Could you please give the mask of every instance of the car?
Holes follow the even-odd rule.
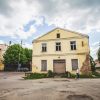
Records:
[[[21,68],[18,68],[18,71],[25,72],[29,71],[29,69],[25,67]]]

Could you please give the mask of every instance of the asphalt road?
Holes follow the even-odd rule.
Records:
[[[1,73],[0,71],[0,100],[100,100],[100,79],[81,79],[77,80],[73,79],[59,78],[45,79],[29,80],[25,80],[22,78],[24,75],[24,73],[15,72],[11,72]]]

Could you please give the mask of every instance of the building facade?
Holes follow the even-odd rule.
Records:
[[[9,45],[4,44],[0,44],[0,71],[4,70],[3,59],[3,55],[5,52],[8,46]]]
[[[86,58],[86,55],[89,54],[89,37],[86,35],[81,34],[79,33],[64,29],[60,28],[56,28],[46,34],[38,38],[33,41],[33,46],[32,63],[32,72],[40,72],[38,73],[44,72],[42,73],[49,71],[47,70],[51,70],[56,73],[63,73],[67,71],[72,72],[74,72],[78,67],[80,70]]]

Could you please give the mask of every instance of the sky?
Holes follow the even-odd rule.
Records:
[[[83,33],[89,35],[89,42],[90,46],[91,54],[95,59],[97,58],[96,54],[99,47],[100,37],[100,0],[0,0],[0,43],[4,43],[8,44],[10,40],[11,42],[12,40],[12,44],[15,43],[20,43],[21,39],[23,42],[23,46],[25,47],[32,48],[32,40],[40,36],[53,29],[57,27],[59,27],[67,29],[74,31]]]

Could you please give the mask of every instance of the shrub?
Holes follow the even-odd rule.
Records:
[[[47,74],[43,73],[31,73],[31,74],[25,77],[24,79],[36,79],[47,78]]]
[[[91,73],[94,75],[95,75],[96,78],[100,78],[100,73],[96,72]]]
[[[62,74],[61,77],[64,78],[70,78],[71,77],[71,73],[67,71],[67,72]]]
[[[48,70],[47,77],[49,78],[54,77],[54,73],[50,70]]]

